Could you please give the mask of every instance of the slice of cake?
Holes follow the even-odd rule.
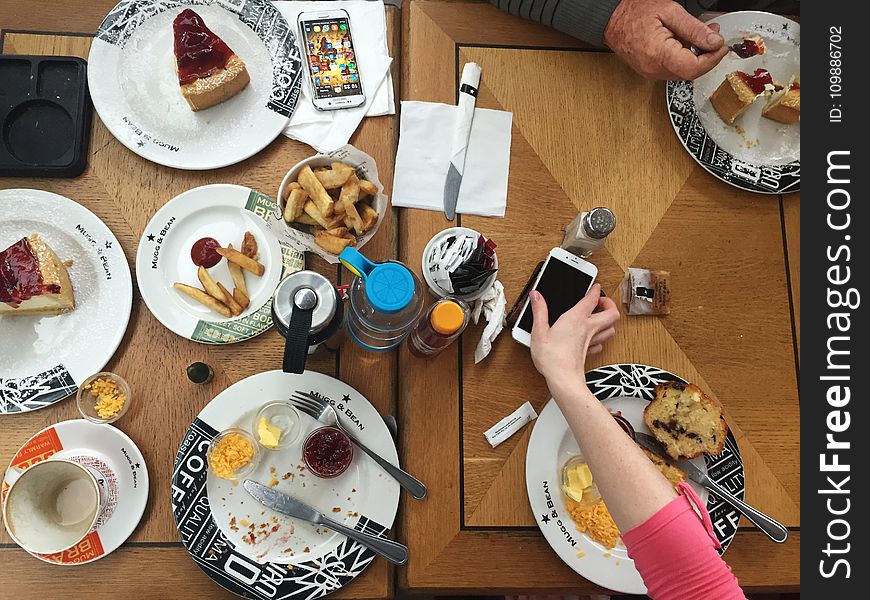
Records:
[[[788,86],[781,90],[777,91],[771,95],[762,111],[762,116],[786,124],[792,124],[800,121],[800,83],[799,78],[793,77]]]
[[[765,50],[766,50],[764,41],[758,34],[744,39],[740,43],[736,43],[730,46],[730,49],[740,58],[744,59],[765,54]]]
[[[192,110],[197,111],[205,109],[225,101],[241,91],[249,83],[250,78],[244,62],[233,52],[223,40],[206,27],[201,17],[191,9],[185,9],[173,20],[174,48],[178,77],[182,94]]]
[[[16,242],[0,253],[0,316],[10,315],[14,316],[39,314],[46,315],[54,315],[73,310],[75,306],[73,291],[66,266],[61,262],[53,250],[35,233]]]
[[[662,473],[675,488],[679,485],[679,483],[687,480],[688,478],[687,474],[683,470],[676,466],[669,463],[661,457],[645,448],[641,448],[648,457],[658,468]]]
[[[654,436],[663,446],[668,455],[675,459],[694,458],[702,454],[718,455],[723,449],[728,429],[721,413],[721,406],[713,399],[708,396],[696,385],[677,382],[664,382],[655,387],[656,396],[647,406],[644,411],[644,422]]]
[[[753,76],[741,71],[730,72],[710,98],[711,103],[723,121],[730,125],[761,95],[767,92],[776,90],[770,72],[764,69],[756,69]]]

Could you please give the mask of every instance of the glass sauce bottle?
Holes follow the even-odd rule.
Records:
[[[452,343],[463,331],[468,324],[470,308],[465,302],[457,298],[448,296],[435,302],[417,323],[408,338],[408,349],[414,355],[422,358],[435,356]]]

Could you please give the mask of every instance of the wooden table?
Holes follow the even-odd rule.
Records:
[[[225,347],[206,346],[180,338],[162,326],[146,308],[134,284],[133,308],[129,326],[119,350],[106,367],[130,381],[136,404],[117,425],[135,441],[146,458],[150,476],[149,502],[140,524],[127,543],[107,557],[81,568],[56,568],[27,556],[0,527],[0,562],[3,572],[0,597],[181,598],[236,598],[202,574],[182,546],[172,517],[170,487],[173,462],[183,435],[200,409],[228,385],[261,371],[280,368],[283,340],[274,329],[248,342]],[[294,163],[315,153],[310,147],[281,136],[259,154],[239,164],[215,171],[193,172],[170,169],[148,162],[123,147],[94,114],[87,171],[75,179],[2,178],[0,188],[38,188],[64,195],[86,206],[108,224],[120,241],[135,276],[134,257],[143,229],[157,209],[176,195],[191,188],[212,183],[241,183],[274,198],[284,174]],[[60,3],[46,0],[28,2],[26,8],[11,0],[1,0],[0,5],[1,50],[7,54],[49,54],[87,57],[93,33],[116,0],[71,0]],[[337,377],[364,393],[384,415],[396,412],[396,356],[364,354],[353,344],[345,344],[338,353],[309,360],[308,367]],[[39,430],[58,421],[79,417],[72,398],[45,409],[0,419],[0,465],[5,466],[22,443]],[[367,118],[350,142],[375,157],[383,183],[390,188],[397,140],[396,117]],[[376,560],[357,580],[337,593],[335,597],[386,598],[393,596],[394,569],[384,560]],[[379,260],[396,256],[396,239],[393,216],[389,214],[377,235],[365,248],[368,255]],[[213,382],[199,387],[186,380],[186,365],[199,360],[211,365],[215,373]],[[388,7],[387,17],[395,78],[399,73],[399,9]],[[343,274],[314,256],[307,264],[339,282]]]
[[[702,386],[722,403],[745,462],[747,500],[791,529],[788,542],[777,546],[745,521],[725,557],[747,591],[798,589],[799,583],[799,413],[797,383],[799,268],[799,196],[755,196],[724,184],[701,169],[681,146],[667,117],[663,84],[641,80],[613,55],[578,46],[576,40],[503,14],[489,5],[413,1],[405,10],[403,99],[455,103],[461,66],[469,60],[481,64],[483,76],[477,106],[512,111],[514,120],[507,211],[505,220],[463,216],[460,224],[477,229],[497,241],[501,280],[511,305],[537,262],[561,242],[563,228],[579,211],[602,205],[613,208],[619,224],[602,249],[592,257],[607,295],[613,296],[627,266],[667,269],[672,273],[672,314],[665,318],[622,316],[616,338],[588,366],[635,361],[664,368]],[[523,590],[540,593],[593,591],[597,588],[574,573],[557,558],[540,534],[527,500],[523,469],[531,426],[493,450],[482,432],[528,399],[539,411],[550,397],[526,350],[503,333],[486,361],[475,366],[472,356],[481,330],[473,326],[458,344],[426,363],[401,352],[399,362],[400,430],[405,466],[429,485],[430,495],[425,502],[403,499],[402,535],[413,551],[410,565],[400,571],[400,587],[415,591],[486,593]],[[399,217],[399,258],[419,268],[422,249],[432,235],[449,224],[435,212],[405,211]]]

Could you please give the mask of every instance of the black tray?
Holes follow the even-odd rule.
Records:
[[[32,56],[22,55],[0,55],[0,163],[0,176],[74,177],[82,173],[86,164],[92,109],[87,87],[86,62],[78,57]]]

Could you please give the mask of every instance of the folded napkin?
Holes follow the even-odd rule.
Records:
[[[474,354],[475,364],[479,363],[490,353],[493,342],[503,330],[506,307],[506,299],[503,286],[497,279],[482,297],[474,301],[471,311],[471,318],[476,325],[479,321],[481,314],[487,322]]]
[[[402,101],[400,133],[395,169],[392,202],[393,206],[443,211],[443,190],[449,164],[457,110],[456,105],[422,102]],[[457,207],[458,213],[503,217],[505,213],[510,155],[512,113],[479,108],[475,110]]]
[[[300,97],[292,117],[283,134],[308,144],[321,152],[330,152],[346,144],[364,117],[395,114],[395,104],[390,67],[392,60],[388,53],[384,6],[382,1],[349,0],[322,2],[296,1],[276,1],[274,5],[296,31],[298,15],[303,12],[342,8],[348,12],[366,102],[361,107],[328,111],[322,111],[315,108],[311,100],[309,81],[303,79]]]

